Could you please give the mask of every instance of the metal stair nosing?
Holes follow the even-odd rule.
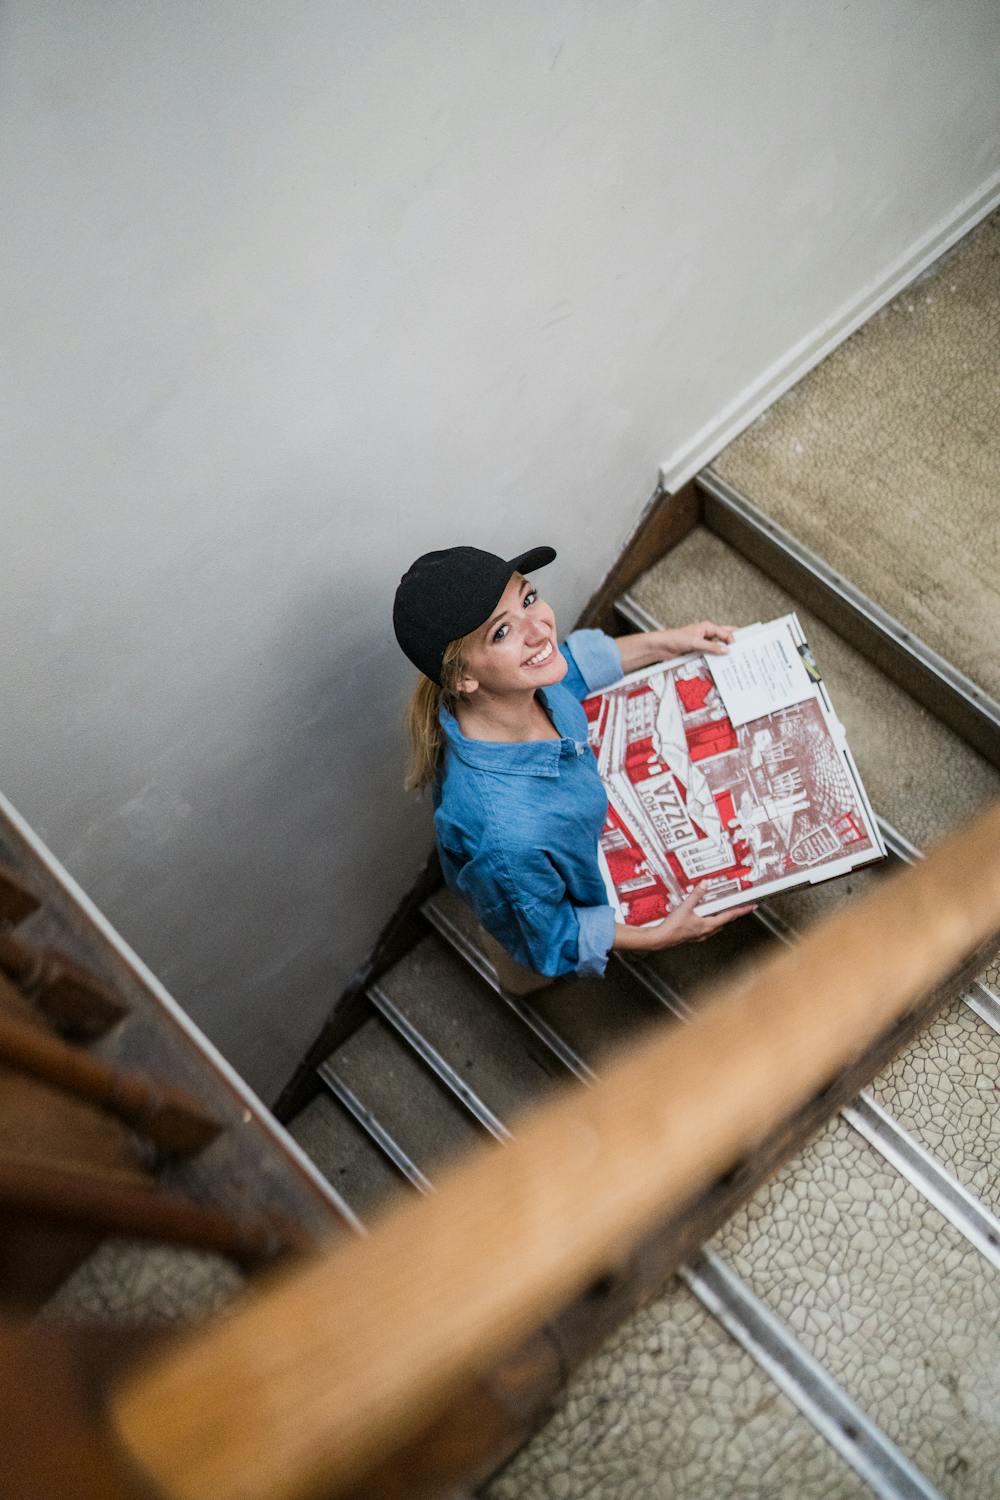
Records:
[[[682,1281],[726,1331],[756,1361],[818,1431],[876,1494],[890,1500],[943,1500],[940,1492],[796,1339],[781,1322],[714,1253],[703,1250],[678,1272]]]
[[[383,1125],[337,1072],[327,1059],[317,1067],[317,1073],[328,1092],[370,1137],[396,1169],[419,1193],[427,1194],[433,1190],[430,1180],[395,1138]]]
[[[509,1129],[444,1057],[395,1004],[380,984],[372,984],[367,992],[369,998],[385,1020],[441,1083],[452,1093],[472,1116],[476,1122],[498,1141],[507,1142],[513,1138]]]
[[[696,484],[703,498],[703,524],[821,618],[983,755],[992,764],[1000,769],[1000,706],[989,694],[762,511],[755,504],[709,468],[697,475]]]
[[[421,908],[426,919],[516,1016],[538,1039],[553,1058],[582,1083],[592,1085],[596,1079],[595,1073],[570,1044],[555,1031],[526,997],[513,995],[504,989],[494,966],[487,956],[448,916],[436,906],[433,897]]]

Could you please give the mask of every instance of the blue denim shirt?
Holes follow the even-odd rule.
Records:
[[[450,711],[442,705],[439,718],[446,738],[445,761],[435,789],[435,830],[446,882],[471,905],[481,923],[516,960],[543,975],[602,975],[614,937],[615,913],[608,900],[598,861],[598,840],[607,812],[607,797],[588,743],[587,721],[579,700],[622,676],[620,652],[612,639],[599,630],[575,631],[561,648],[570,668],[562,682],[537,691],[561,739],[508,743],[466,739]]]

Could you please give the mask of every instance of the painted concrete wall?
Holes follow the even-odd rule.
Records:
[[[607,4],[282,0],[282,4],[8,0],[1,19],[0,142],[6,318],[0,770],[3,788],[217,1043],[267,1098],[273,1096],[423,859],[429,840],[428,810],[402,796],[399,714],[412,677],[387,628],[392,588],[413,554],[463,538],[501,551],[551,541],[562,553],[546,584],[568,624],[635,525],[663,457],[682,448],[767,370],[989,188],[1000,167],[995,75],[1000,19],[994,0],[889,0],[824,7],[788,0]]]

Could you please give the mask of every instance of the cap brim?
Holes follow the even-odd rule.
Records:
[[[509,560],[508,565],[512,573],[516,572],[527,574],[551,563],[557,555],[555,549],[548,547],[536,547]]]

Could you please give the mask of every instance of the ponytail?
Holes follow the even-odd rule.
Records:
[[[457,685],[463,674],[462,640],[450,642],[444,654],[441,673],[442,686],[422,674],[406,708],[406,726],[409,738],[410,752],[405,785],[406,789],[421,791],[432,782],[442,760],[444,749],[444,734],[439,721],[439,712],[442,702],[452,710],[458,698]]]

